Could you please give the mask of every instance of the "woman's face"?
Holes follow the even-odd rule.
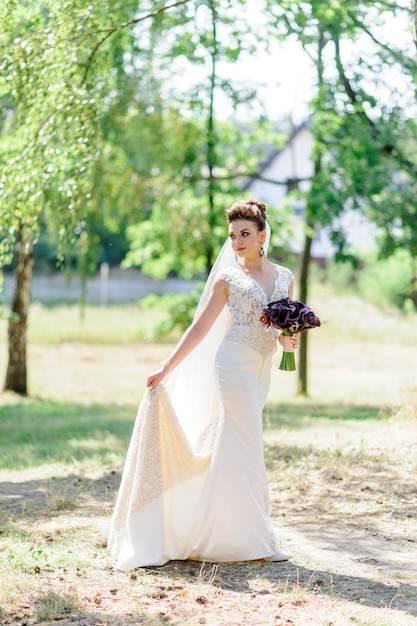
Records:
[[[259,231],[256,224],[249,220],[239,219],[232,221],[229,225],[229,234],[231,241],[233,250],[238,257],[249,258],[259,258],[259,250],[261,246],[265,241],[266,231]]]

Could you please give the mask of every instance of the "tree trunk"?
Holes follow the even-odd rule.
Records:
[[[417,260],[415,257],[412,262],[412,282],[411,280],[412,286],[411,299],[412,299],[415,309],[417,309],[417,267],[416,269]]]
[[[26,333],[31,293],[31,287],[34,261],[33,254],[33,243],[31,235],[26,238],[22,227],[18,233],[15,256],[15,284],[8,330],[9,354],[4,390],[10,390],[22,395],[27,395]]]
[[[207,276],[212,268],[214,256],[212,230],[216,222],[215,199],[215,185],[214,170],[216,163],[216,156],[215,152],[216,144],[216,139],[214,125],[214,101],[217,78],[216,79],[218,50],[217,39],[217,14],[213,0],[209,0],[209,6],[211,13],[212,44],[211,55],[211,69],[209,99],[209,107],[207,123],[207,165],[209,174],[208,179],[208,203],[209,207],[208,218],[209,229],[208,240],[208,245],[206,251],[206,272]]]
[[[303,332],[301,335],[299,349],[298,387],[298,393],[302,395],[308,395],[308,369],[307,365],[308,345],[308,332]],[[306,234],[302,258],[300,277],[300,300],[306,303],[308,298],[308,278],[311,255],[311,249],[313,238],[310,234]],[[309,225],[309,233],[312,230],[311,225]]]
[[[316,208],[314,181],[317,179],[322,167],[322,163],[321,150],[318,150],[314,158],[314,170],[312,182],[312,186],[310,190],[306,208],[306,236],[302,258],[302,262],[300,276],[300,300],[307,304],[308,294],[308,287],[309,271],[311,259],[311,250],[313,239],[316,229],[317,206]],[[299,352],[298,387],[298,394],[308,396],[308,380],[307,376],[308,370],[307,364],[308,358],[308,332],[301,333]],[[317,44],[318,45],[316,65],[317,71],[317,80],[318,94],[320,94],[325,83],[323,77],[324,72],[323,57],[323,51],[326,44],[326,39],[323,31],[320,32]],[[316,132],[315,143],[322,143],[323,139]]]

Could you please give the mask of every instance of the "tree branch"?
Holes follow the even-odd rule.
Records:
[[[366,113],[362,104],[345,73],[342,61],[341,63],[339,40],[336,34],[333,38],[335,46],[335,56],[336,66],[342,83],[351,103],[354,107],[357,114],[371,129],[372,137],[376,140],[381,140],[381,133],[373,121]],[[379,150],[385,155],[391,155],[413,178],[417,178],[417,169],[415,164],[402,154],[397,145],[393,145],[390,143],[383,142]]]
[[[362,106],[357,107],[358,101],[357,95],[350,83],[350,82],[345,73],[340,54],[340,42],[338,36],[334,35],[333,40],[335,48],[335,57],[336,67],[341,81],[345,91],[348,97],[351,102],[355,107],[361,116],[363,112],[363,114],[372,127],[374,125],[372,121],[368,118],[363,110]]]
[[[394,10],[408,11],[410,10],[406,7],[402,5],[396,4],[395,2],[391,2],[380,0],[378,0],[378,4],[387,8]],[[364,4],[369,4],[373,6],[375,5],[375,0],[364,0]]]
[[[414,42],[417,48],[417,0],[413,0],[412,7],[412,11],[413,21],[412,25],[413,29],[413,36]]]
[[[305,177],[292,177],[282,181],[265,177],[260,173],[248,172],[236,172],[225,175],[212,175],[212,177],[206,176],[184,176],[184,179],[190,182],[208,181],[210,179],[218,181],[226,181],[238,178],[248,178],[256,180],[260,180],[269,184],[286,187],[291,186],[297,189],[300,182],[313,180],[311,176]]]
[[[390,53],[394,57],[397,62],[401,63],[401,59],[402,53],[398,50],[394,50],[387,44],[385,44],[378,40],[372,32],[361,22],[356,18],[353,14],[349,13],[350,18],[364,33],[368,35],[373,42],[384,51]],[[417,5],[417,0],[415,0],[415,1]],[[416,17],[417,20],[417,14]]]
[[[105,32],[106,34],[96,43],[87,60],[84,74],[81,83],[82,85],[86,80],[94,58],[99,48],[115,33],[137,24],[148,19],[156,17],[170,9],[189,3],[192,0],[179,0],[172,4],[165,6],[146,15],[138,18],[133,19],[123,24],[107,29],[102,29],[95,32]]]

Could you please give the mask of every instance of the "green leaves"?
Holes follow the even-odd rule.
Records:
[[[331,224],[346,210],[357,209],[374,219],[389,232],[394,215],[400,216],[402,237],[389,233],[390,250],[394,240],[403,244],[410,243],[406,227],[412,219],[411,203],[408,211],[401,209],[394,181],[397,175],[403,181],[406,173],[410,194],[405,192],[404,198],[412,198],[417,169],[415,165],[415,140],[407,116],[408,103],[414,106],[405,89],[398,86],[407,84],[411,92],[411,80],[417,69],[416,60],[408,55],[406,46],[401,42],[387,42],[377,27],[387,19],[388,12],[396,8],[388,3],[374,5],[360,0],[303,1],[289,0],[282,2],[267,0],[266,4],[278,37],[296,36],[316,70],[316,93],[311,102],[312,118],[311,126],[315,139],[312,156],[315,163],[315,172],[307,203],[307,221],[317,228]],[[333,237],[342,254],[345,234],[334,227]],[[391,81],[386,78],[387,67],[397,66],[398,78]],[[407,146],[414,145],[413,156],[407,155]]]
[[[163,279],[172,271],[185,278],[193,278],[197,274],[204,276],[207,264],[206,247],[208,243],[218,251],[226,236],[223,208],[226,204],[219,208],[216,221],[221,222],[223,227],[210,228],[207,203],[205,196],[196,197],[192,188],[178,188],[176,193],[172,186],[161,201],[154,203],[151,218],[130,228],[128,232],[131,243],[131,250],[127,255],[125,266],[136,265],[141,267],[144,272],[158,279]]]
[[[7,236],[22,225],[37,236],[41,212],[48,210],[62,239],[72,237],[75,226],[85,214],[88,203],[89,173],[97,152],[97,125],[98,109],[94,91],[81,83],[82,75],[78,48],[73,38],[73,29],[79,18],[85,21],[88,8],[83,18],[81,9],[75,9],[72,2],[39,1],[25,5],[8,2],[5,8],[5,22],[7,29],[3,31],[0,47],[0,56],[3,60],[1,70],[8,80],[1,82],[1,97],[5,107],[0,145],[2,164],[0,176],[0,224],[4,252],[13,245],[13,238]]]

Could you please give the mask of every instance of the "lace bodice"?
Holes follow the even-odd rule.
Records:
[[[293,279],[293,274],[288,268],[277,266],[277,274],[274,290],[269,300],[260,284],[238,267],[232,266],[220,272],[217,277],[227,282],[229,286],[227,305],[231,313],[232,323],[224,339],[248,344],[263,355],[267,355],[276,349],[276,341],[279,331],[273,328],[266,330],[260,320],[263,308],[270,302],[288,296],[288,288]]]

